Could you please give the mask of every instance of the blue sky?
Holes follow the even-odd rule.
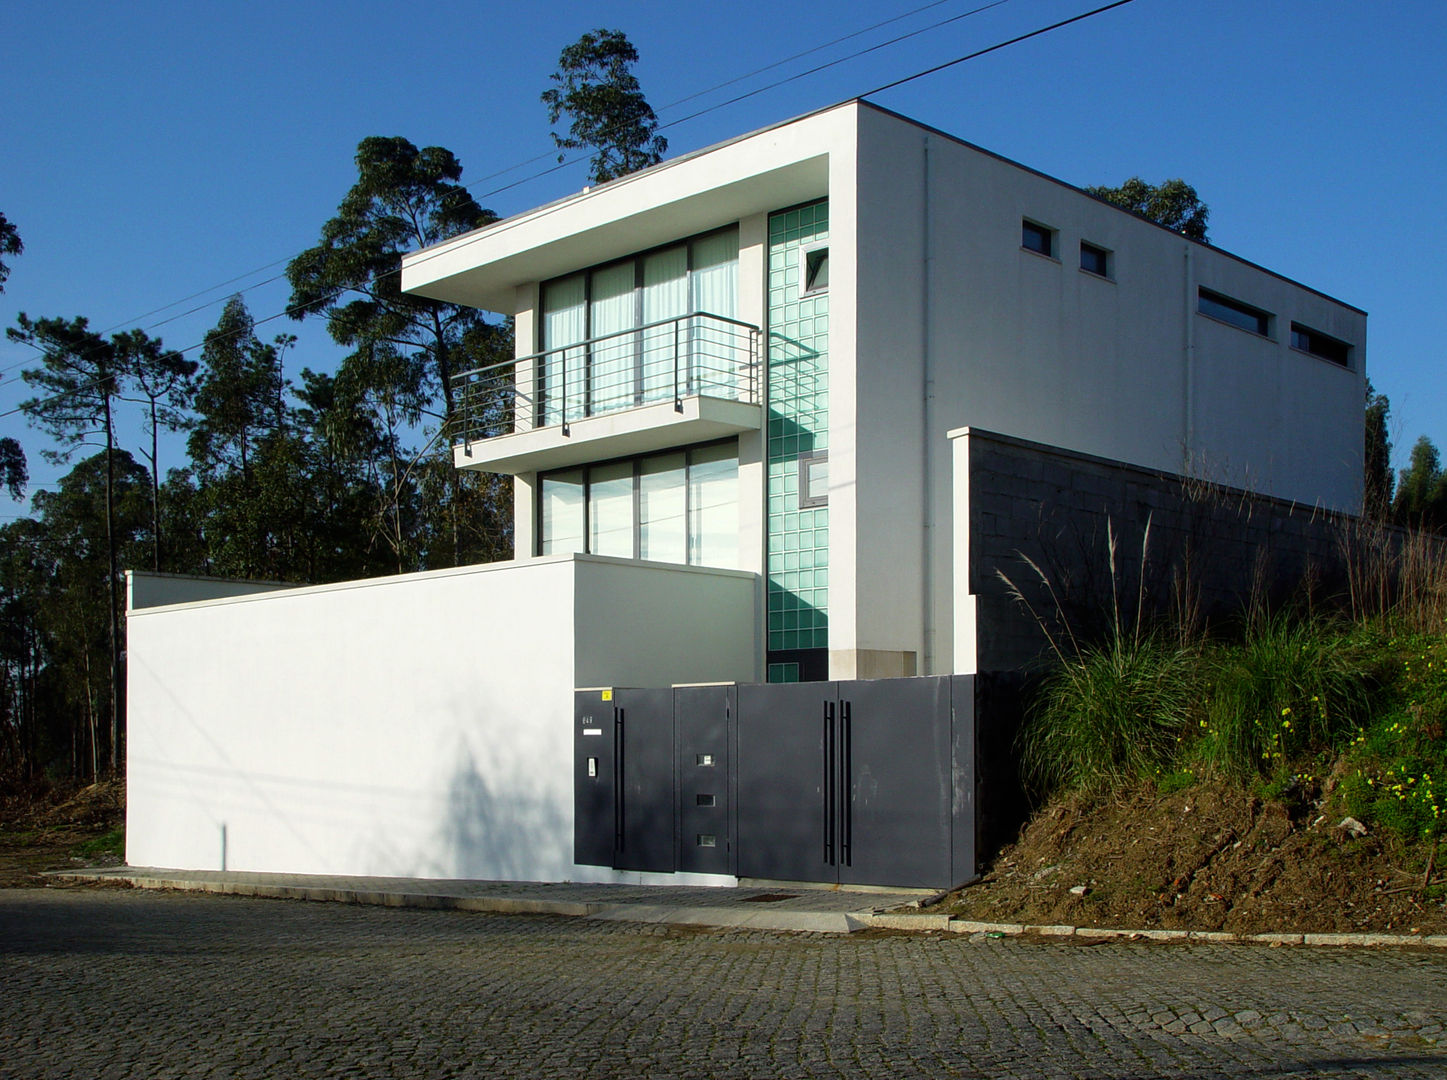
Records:
[[[12,326],[16,316],[88,316],[94,329],[146,327],[176,348],[198,345],[229,294],[240,288],[258,320],[282,311],[285,283],[262,283],[311,243],[355,177],[352,155],[363,136],[394,135],[455,151],[482,204],[505,216],[582,187],[584,164],[497,191],[546,167],[550,160],[484,179],[552,149],[539,96],[563,46],[597,25],[624,29],[643,55],[637,74],[664,123],[826,61],[962,13],[988,0],[952,0],[671,110],[667,104],[924,5],[928,0],[710,4],[559,2],[518,5],[374,2],[125,3],[9,1],[4,12],[6,104],[0,112],[0,206],[26,242],[0,300],[0,324]],[[1397,464],[1421,433],[1447,451],[1447,374],[1442,334],[1447,267],[1440,253],[1447,227],[1447,4],[1404,0],[1383,4],[1322,0],[1136,0],[1130,5],[877,96],[877,102],[1077,185],[1184,176],[1210,205],[1213,243],[1369,311],[1368,375],[1392,400]],[[1090,0],[1014,0],[666,129],[672,153],[685,152],[858,94],[902,76],[1094,7]],[[0,340],[0,413],[31,395],[18,374],[36,355],[24,346]],[[40,460],[45,438],[16,415],[0,418],[0,432],[22,439],[37,485],[50,485],[66,470]],[[338,356],[319,327],[305,328],[287,367],[331,368]],[[285,319],[261,326],[263,336],[299,328]],[[146,314],[206,289],[205,295],[153,315]]]

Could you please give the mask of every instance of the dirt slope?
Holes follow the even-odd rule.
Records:
[[[1382,834],[1358,836],[1319,815],[1294,822],[1285,807],[1220,785],[1201,785],[1162,797],[1148,787],[1117,800],[1095,803],[1078,798],[1056,801],[1035,816],[1018,841],[1000,852],[983,881],[951,895],[937,907],[967,918],[994,921],[1151,929],[1172,928],[1250,932],[1447,931],[1444,877],[1427,845],[1405,846]]]

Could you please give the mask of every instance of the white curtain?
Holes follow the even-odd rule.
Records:
[[[585,275],[577,274],[546,284],[542,294],[542,347],[546,355],[539,361],[534,392],[536,426],[553,426],[574,415],[574,409],[564,404],[580,402],[583,385],[583,348],[563,348],[585,340]]]
[[[690,311],[732,319],[737,317],[738,267],[738,235],[736,230],[728,230],[694,241],[692,245],[692,272],[690,276]],[[692,342],[694,392],[736,399],[740,374],[739,365],[745,354],[741,348],[744,342],[738,327],[698,318],[693,329]]]
[[[739,522],[738,493],[738,457],[735,443],[726,443],[693,451],[689,469],[689,564],[737,569]]]
[[[543,478],[541,485],[541,533],[540,554],[545,555],[584,551],[584,491],[582,470],[575,469]]]
[[[680,246],[645,256],[643,263],[643,321],[645,325],[678,318],[688,313],[688,249]],[[674,396],[675,343],[686,340],[682,335],[686,328],[666,325],[644,332],[642,386],[644,401],[664,400]],[[685,373],[679,369],[680,379]]]
[[[685,564],[687,557],[685,508],[686,504],[686,471],[684,453],[657,455],[644,459],[640,467],[639,490],[639,555],[642,559]]]
[[[591,348],[590,379],[591,413],[604,413],[634,404],[634,387],[636,335],[621,332],[636,328],[635,285],[635,263],[630,260],[592,272],[589,292],[590,338],[594,343]]]
[[[589,524],[590,538],[589,551],[595,554],[633,558],[633,462],[627,461],[612,464],[596,466],[589,471]]]

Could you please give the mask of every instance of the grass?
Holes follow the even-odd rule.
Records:
[[[125,856],[125,826],[118,826],[105,833],[76,845],[72,850],[73,855],[84,858],[92,858],[104,855]]]
[[[1043,618],[1008,577],[1000,575],[1044,631],[1055,663],[1038,683],[1020,743],[1022,770],[1038,796],[1068,790],[1105,794],[1147,777],[1163,792],[1179,791],[1208,776],[1224,778],[1301,810],[1343,812],[1404,839],[1437,841],[1447,826],[1447,560],[1432,538],[1408,537],[1393,549],[1380,540],[1371,553],[1380,563],[1361,565],[1339,613],[1257,610],[1232,637],[1205,637],[1178,623],[1146,624],[1139,593],[1132,618],[1122,617],[1115,537],[1107,532],[1112,593],[1101,641],[1081,642],[1071,629],[1054,587],[1035,563],[1025,560],[1056,607],[1053,620]],[[1150,532],[1147,525],[1136,580],[1144,581]]]
[[[1206,689],[1200,715],[1186,751],[1203,769],[1240,781],[1273,776],[1289,765],[1339,746],[1342,736],[1354,729],[1369,708],[1374,681],[1366,652],[1348,626],[1323,619],[1282,613],[1256,619],[1238,643],[1214,643],[1202,652],[1200,682]]]
[[[1138,639],[1117,639],[1103,648],[1083,650],[1048,676],[1040,688],[1037,708],[1024,733],[1021,753],[1030,782],[1041,789],[1072,788],[1100,790],[1121,786],[1131,779],[1152,776],[1173,758],[1180,731],[1186,726],[1197,697],[1197,663],[1193,653],[1152,634]]]

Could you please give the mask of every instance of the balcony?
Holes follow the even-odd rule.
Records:
[[[621,331],[456,375],[453,390],[459,425],[453,449],[456,467],[511,474],[562,467],[586,461],[627,456],[730,436],[760,427],[760,330],[737,320],[700,312]]]

